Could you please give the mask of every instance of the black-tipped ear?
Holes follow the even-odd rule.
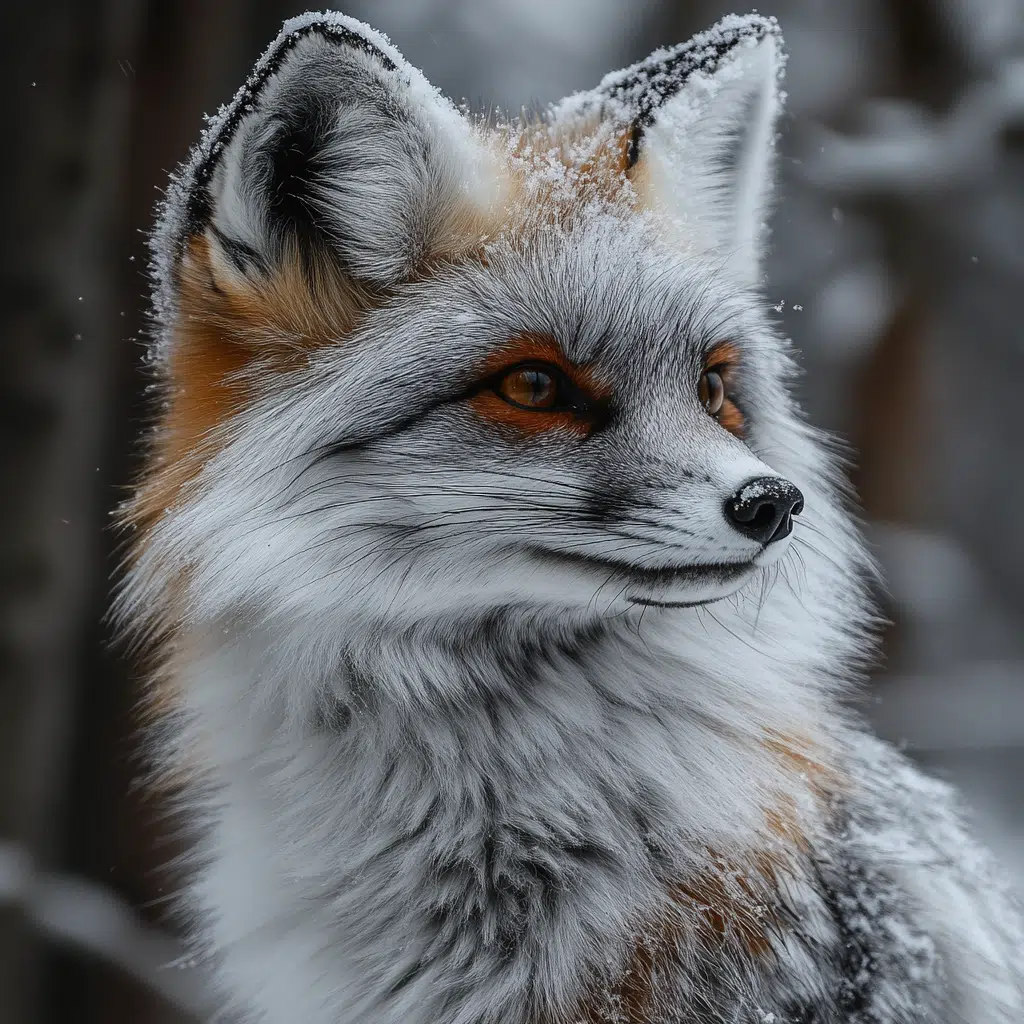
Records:
[[[357,282],[384,288],[404,279],[490,197],[485,152],[473,139],[470,126],[380,34],[342,15],[306,15],[288,22],[232,102],[213,118],[203,140],[171,188],[155,240],[158,273],[169,283],[184,240],[204,231],[235,270],[246,275],[266,274],[289,253],[306,259],[330,259]]]
[[[783,59],[778,23],[758,15],[732,15],[682,45],[656,51],[641,63],[607,76],[594,93],[572,98],[554,116],[595,117],[628,127],[626,170],[644,199],[678,227],[679,243],[714,253],[742,284],[754,284],[759,278],[766,212],[773,182],[775,126],[781,106],[780,84]]]
[[[644,132],[657,120],[659,108],[685,89],[693,76],[702,77],[713,76],[741,49],[755,46],[768,38],[779,39],[778,25],[774,20],[757,15],[739,16],[733,15],[724,19],[709,29],[674,47],[657,50],[644,60],[630,67],[608,75],[596,91],[607,104],[620,107],[627,111],[633,126],[633,138],[628,158],[631,167],[639,158]]]
[[[680,242],[712,251],[740,284],[755,285],[759,283],[769,201],[773,190],[776,123],[781,107],[780,83],[783,63],[780,32],[774,19],[731,16],[677,50],[654,56],[611,87],[617,100],[636,103],[632,177],[649,204],[664,210],[679,227]]]

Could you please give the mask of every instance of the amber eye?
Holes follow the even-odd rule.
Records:
[[[717,416],[722,410],[726,396],[724,381],[721,375],[713,370],[707,370],[701,377],[698,390],[700,401],[708,413],[713,416]]]
[[[512,370],[501,379],[496,389],[501,397],[512,404],[523,408],[540,410],[551,409],[557,404],[559,395],[558,381],[554,372],[538,366],[523,366]]]

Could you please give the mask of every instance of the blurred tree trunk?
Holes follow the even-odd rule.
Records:
[[[76,708],[83,699],[81,659],[102,578],[104,503],[97,471],[105,444],[119,330],[116,301],[106,267],[120,191],[130,91],[117,57],[128,49],[136,32],[139,5],[128,0],[56,0],[44,9],[24,4],[5,10],[0,85],[5,150],[0,201],[0,244],[4,249],[0,282],[0,461],[8,487],[0,511],[0,674],[4,712],[0,720],[0,835],[20,842],[35,861],[45,867],[56,860],[67,793],[69,743]],[[5,909],[0,917],[0,1005],[9,1024],[36,1022],[40,996],[41,943],[16,912]]]
[[[267,6],[248,0],[149,0],[135,4],[139,13],[132,37],[118,40],[105,59],[129,97],[129,107],[118,116],[123,143],[110,155],[118,181],[117,203],[107,211],[108,243],[95,257],[111,299],[102,339],[112,364],[107,402],[91,412],[106,423],[103,460],[98,462],[103,516],[122,496],[138,470],[139,440],[151,411],[143,392],[148,382],[141,366],[147,331],[148,280],[145,236],[168,175],[198,138],[203,115],[228,99],[267,40],[254,37],[250,22]],[[118,540],[109,530],[95,538],[101,550],[79,666],[82,690],[87,694],[75,711],[67,805],[62,816],[64,867],[115,889],[154,922],[168,926],[165,913],[174,883],[164,867],[177,851],[161,811],[136,784],[142,761],[135,710],[141,683],[98,616],[106,604]],[[156,996],[111,967],[90,962],[71,950],[53,958],[47,1005],[40,1020],[99,1024],[179,1024],[184,1018]],[[106,124],[92,127],[93,134],[111,129]],[[275,23],[287,12],[269,13]]]

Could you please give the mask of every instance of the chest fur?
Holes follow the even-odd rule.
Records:
[[[288,989],[259,999],[281,999],[283,1019],[379,1024],[509,1022],[552,1024],[744,1020],[758,1008],[798,1020],[831,1022],[835,1016],[795,1017],[799,1006],[837,1006],[845,980],[843,903],[825,883],[817,861],[832,841],[819,812],[820,835],[806,836],[796,822],[818,811],[824,777],[794,746],[750,731],[747,720],[723,703],[719,714],[706,691],[703,718],[692,716],[683,696],[651,705],[626,701],[633,678],[623,666],[614,693],[582,676],[585,666],[510,680],[490,701],[466,701],[449,714],[404,713],[351,699],[368,689],[356,679],[330,716],[319,701],[316,715],[253,700],[253,650],[220,648],[190,664],[184,688],[195,703],[179,745],[203,752],[221,807],[200,851],[207,865],[193,889],[225,970],[245,972],[237,987],[258,993],[270,984]],[[288,982],[277,961],[283,949],[299,951]],[[263,680],[279,671],[265,648],[257,654]],[[754,790],[751,778],[773,783]]]

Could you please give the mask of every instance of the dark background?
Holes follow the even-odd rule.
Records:
[[[146,233],[160,188],[198,134],[202,115],[228,99],[283,19],[302,8],[269,0],[19,0],[5,6],[0,33],[0,590],[0,1019],[8,1024],[182,1024],[207,1004],[201,969],[179,963],[159,865],[175,854],[157,805],[136,787],[133,710],[140,683],[103,622],[117,556],[108,518],[138,466],[137,438],[145,420]],[[850,440],[870,537],[889,580],[887,663],[873,683],[871,710],[883,732],[965,788],[982,832],[1024,881],[1024,636],[1024,423],[1024,11],[1021,0],[760,0],[761,10],[779,16],[792,55],[769,297],[804,356],[803,398],[813,420]],[[746,4],[736,0],[364,0],[344,8],[380,28],[443,90],[478,107],[554,100]]]

